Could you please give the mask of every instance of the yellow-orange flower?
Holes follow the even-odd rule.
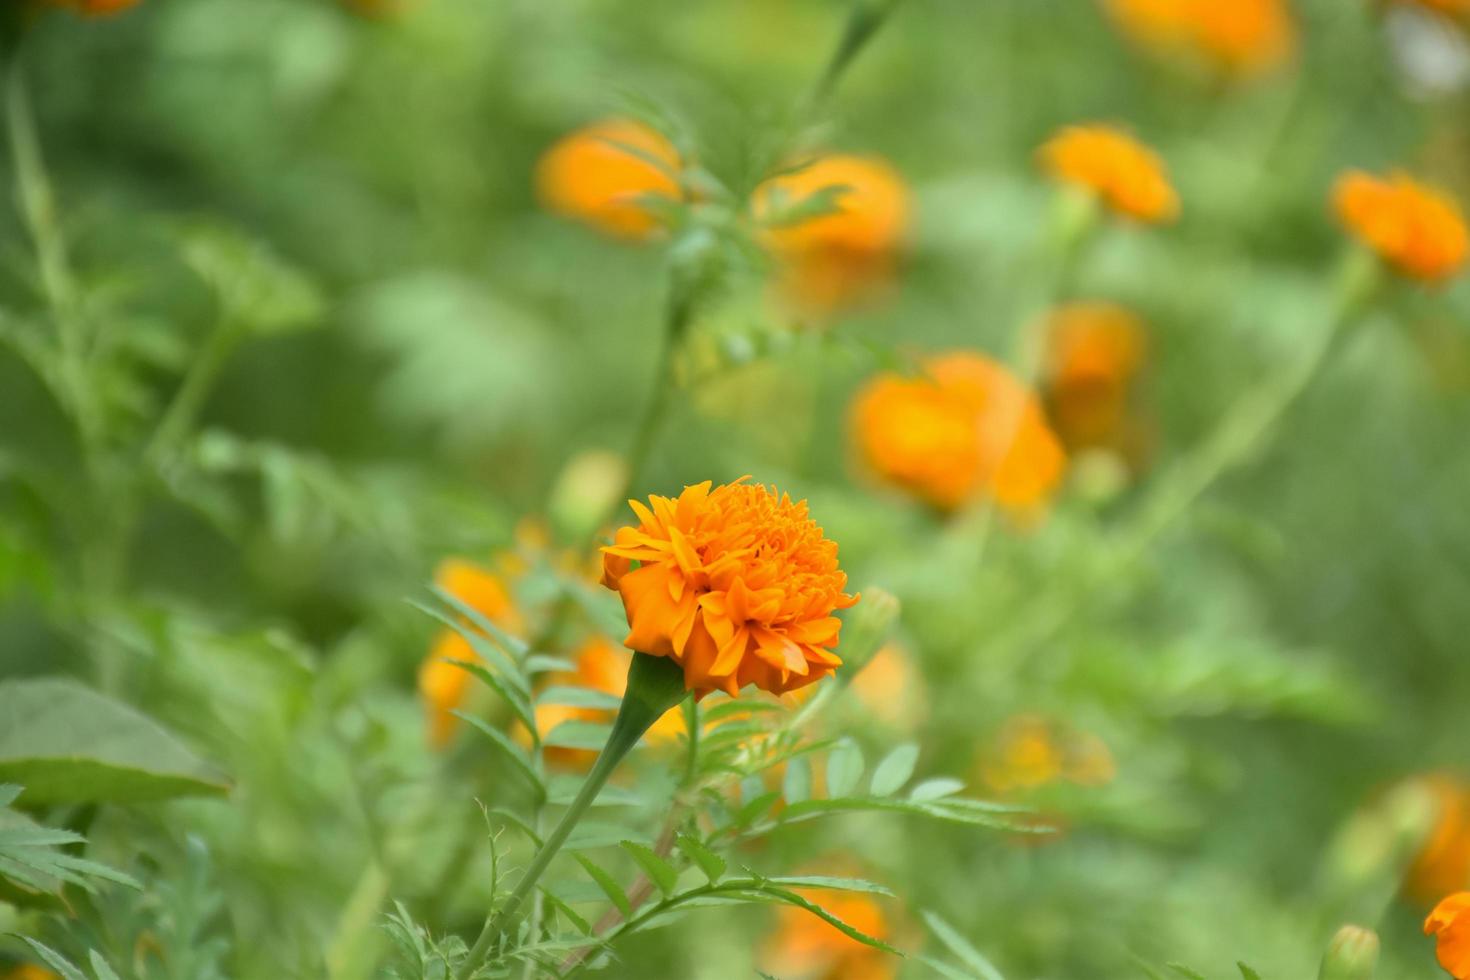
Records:
[[[1231,75],[1252,75],[1280,64],[1291,54],[1295,41],[1295,26],[1285,0],[1106,0],[1107,8],[1117,24],[1132,39],[1156,51],[1206,63]]]
[[[1065,455],[1034,394],[1000,364],[976,353],[954,352],[927,359],[923,375],[907,378],[887,373],[870,382],[854,401],[853,424],[856,441],[865,460],[879,476],[941,509],[950,511],[989,493],[1002,506],[1023,514],[1044,503],[1059,483],[1065,467]]]
[[[547,685],[567,685],[585,688],[620,697],[625,693],[631,653],[600,636],[593,636],[587,640],[574,655],[574,672],[553,674],[547,678]],[[577,720],[593,722],[610,721],[614,713],[608,710],[539,703],[533,711],[538,733],[543,739],[564,721]],[[644,737],[652,742],[671,741],[685,730],[682,709],[677,707],[668,711],[655,722]],[[596,758],[597,751],[548,746],[545,750],[548,761],[570,767],[588,768]],[[524,730],[519,735],[525,741]]]
[[[85,16],[105,16],[123,11],[136,5],[140,0],[51,0],[54,5],[68,9]]]
[[[1404,895],[1426,907],[1448,893],[1470,888],[1470,785],[1453,776],[1438,773],[1417,777],[1415,782],[1426,790],[1434,805],[1433,825],[1406,873],[1403,886]]]
[[[775,974],[791,980],[889,980],[896,976],[895,960],[891,955],[854,940],[805,910],[784,905],[779,911],[777,928],[766,945],[763,959]],[[872,896],[866,894],[825,891],[808,897],[860,932],[878,939],[890,940],[890,926],[882,908]]]
[[[873,719],[895,728],[909,730],[915,727],[925,708],[922,680],[909,652],[897,644],[890,643],[880,648],[851,680],[851,690]]]
[[[1056,178],[1094,194],[1114,210],[1142,221],[1157,223],[1173,220],[1179,212],[1179,202],[1162,161],[1157,154],[1120,129],[1102,124],[1067,126],[1044,144],[1039,153],[1042,166]]]
[[[835,653],[841,623],[832,613],[858,601],[844,591],[847,576],[838,567],[837,547],[810,518],[806,504],[743,480],[713,488],[710,481],[687,487],[676,499],[651,495],[648,506],[629,501],[641,523],[618,529],[613,545],[604,548],[604,584],[621,595],[631,630],[623,645],[650,655],[671,657],[682,666],[687,688],[701,694],[718,689],[733,695],[748,684],[778,694],[811,684],[831,674],[841,662]]]
[[[468,641],[458,632],[445,627],[436,637],[429,654],[419,669],[418,687],[428,718],[428,737],[432,746],[446,746],[456,731],[458,720],[450,713],[463,706],[471,681],[470,674],[449,661],[479,662],[480,658]],[[434,577],[437,585],[489,619],[512,630],[518,629],[518,616],[506,586],[500,577],[470,562],[459,559],[448,559],[440,564]]]
[[[983,781],[995,792],[1004,794],[1035,789],[1063,780],[1086,786],[1101,786],[1111,782],[1116,773],[1116,766],[1111,753],[1104,742],[1095,735],[1076,731],[1038,715],[1026,714],[1010,719],[1003,727],[980,765]]]
[[[1461,891],[1444,898],[1429,915],[1424,924],[1424,934],[1436,936],[1436,953],[1439,964],[1456,980],[1470,980],[1470,892]]]
[[[798,306],[817,312],[830,312],[867,298],[889,282],[910,221],[911,207],[908,190],[900,174],[888,163],[876,157],[835,155],[820,157],[801,169],[766,180],[754,193],[753,207],[757,220],[763,223],[763,239],[779,264],[779,287]],[[809,218],[799,218],[801,205],[821,193],[831,194],[830,210]]]
[[[32,964],[21,964],[5,974],[3,980],[63,980],[58,974],[46,968]]]
[[[1399,273],[1429,283],[1442,282],[1459,272],[1464,266],[1470,245],[1464,217],[1456,201],[1444,192],[1419,183],[1398,171],[1382,178],[1355,170],[1340,177],[1335,186],[1332,199],[1336,212],[1345,226]]]
[[[1110,303],[1081,302],[1060,306],[1046,318],[1045,392],[1049,413],[1061,439],[1070,451],[1095,448],[1126,449],[1130,391],[1145,359],[1146,337],[1142,321],[1128,310]]]
[[[661,197],[672,202],[680,198],[680,189],[674,175],[682,166],[678,152],[668,140],[650,127],[632,120],[614,118],[592,124],[563,137],[543,155],[536,168],[536,184],[540,199],[548,209],[584,222],[616,237],[644,240],[662,226],[661,220],[645,199]]]

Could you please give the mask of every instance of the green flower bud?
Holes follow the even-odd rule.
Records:
[[[1371,980],[1379,957],[1380,943],[1377,934],[1372,930],[1353,925],[1346,925],[1340,928],[1332,940],[1323,959],[1319,973],[1319,980]]]

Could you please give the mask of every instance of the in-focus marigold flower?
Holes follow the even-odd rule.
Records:
[[[1162,161],[1157,154],[1120,129],[1102,124],[1067,126],[1044,144],[1039,154],[1042,167],[1058,179],[1094,194],[1114,210],[1144,222],[1159,223],[1173,220],[1179,212],[1179,202]]]
[[[1464,216],[1455,200],[1446,193],[1417,182],[1405,174],[1396,172],[1382,178],[1354,170],[1338,179],[1333,192],[1333,202],[1337,215],[1347,228],[1399,273],[1429,283],[1441,282],[1461,271],[1470,248]]]
[[[1046,348],[1044,387],[1049,415],[1068,451],[1102,448],[1127,452],[1130,433],[1129,403],[1133,385],[1145,361],[1146,335],[1141,319],[1115,303],[1081,302],[1060,306],[1049,315],[1045,324]]]
[[[629,501],[641,523],[618,529],[613,544],[604,548],[604,585],[620,593],[631,629],[623,645],[649,655],[671,657],[683,667],[687,687],[699,694],[721,689],[733,696],[749,684],[778,695],[811,684],[831,674],[841,662],[835,653],[841,623],[832,612],[855,604],[858,596],[845,594],[846,576],[838,566],[837,547],[810,518],[806,504],[744,480],[714,488],[710,481],[687,487],[676,499],[651,495],[648,506]]]
[[[1470,786],[1460,779],[1442,772],[1416,777],[1414,782],[1426,792],[1433,805],[1431,829],[1406,873],[1403,885],[1404,895],[1426,907],[1448,893],[1470,888]]]
[[[449,661],[478,662],[480,658],[471,645],[460,633],[446,627],[440,631],[419,671],[418,688],[428,716],[428,735],[431,746],[442,747],[448,744],[457,728],[458,720],[450,713],[463,706],[472,678],[468,673]],[[519,617],[505,584],[499,576],[463,559],[449,559],[441,563],[435,574],[435,582],[441,588],[494,622],[514,632],[519,630]]]
[[[908,189],[900,174],[886,161],[870,156],[833,155],[821,157],[801,169],[769,179],[756,189],[753,200],[754,216],[764,225],[763,238],[779,264],[778,286],[797,306],[820,313],[839,309],[870,297],[889,283],[910,222],[911,206]],[[812,217],[800,217],[803,204],[826,192],[832,209]]]
[[[584,222],[616,237],[645,240],[663,225],[645,199],[654,196],[676,202],[682,193],[674,175],[683,167],[677,150],[665,137],[641,122],[614,118],[592,124],[563,137],[543,155],[536,168],[536,184],[539,198],[547,209]]]
[[[767,943],[762,959],[774,974],[790,980],[890,980],[897,975],[895,957],[854,940],[805,910],[783,905],[778,912],[777,927]],[[867,935],[884,940],[890,939],[890,923],[874,897],[864,894],[825,891],[808,896],[848,924]]]
[[[625,693],[631,653],[601,636],[594,636],[586,640],[573,657],[575,672],[551,674],[546,684],[581,687],[620,697]],[[614,711],[594,708],[582,708],[553,704],[538,704],[533,711],[539,736],[543,739],[565,721],[610,722]],[[676,707],[667,712],[653,724],[644,737],[651,742],[668,742],[685,730],[682,709]],[[575,768],[588,768],[596,759],[597,751],[548,746],[545,751],[548,760],[553,763]],[[522,743],[529,741],[522,730],[516,734]]]
[[[1439,964],[1456,980],[1470,980],[1470,892],[1461,891],[1444,898],[1429,915],[1424,924],[1424,934],[1436,936],[1436,953]]]
[[[865,460],[878,475],[942,510],[954,510],[987,494],[1014,513],[1025,514],[1044,504],[1062,478],[1066,457],[1034,394],[999,363],[973,352],[952,352],[926,360],[923,374],[909,378],[887,373],[870,382],[855,400],[852,420],[856,442]]]
[[[1285,0],[1106,0],[1107,9],[1116,23],[1133,40],[1159,53],[1204,63],[1229,75],[1253,75],[1281,64],[1291,53],[1295,43],[1295,27]]]

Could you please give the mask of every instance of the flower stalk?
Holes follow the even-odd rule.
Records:
[[[608,740],[588,774],[581,789],[557,825],[539,848],[514,891],[498,911],[490,916],[457,975],[462,980],[471,977],[514,924],[521,908],[541,877],[618,765],[657,719],[688,696],[682,669],[671,658],[635,653],[630,666],[626,692]]]

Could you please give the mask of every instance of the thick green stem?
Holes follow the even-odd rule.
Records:
[[[682,669],[669,658],[635,653],[629,671],[627,689],[607,743],[594,764],[577,796],[532,859],[516,889],[496,913],[490,916],[458,973],[460,980],[471,977],[514,924],[521,907],[533,891],[538,881],[618,765],[653,723],[687,696]]]

